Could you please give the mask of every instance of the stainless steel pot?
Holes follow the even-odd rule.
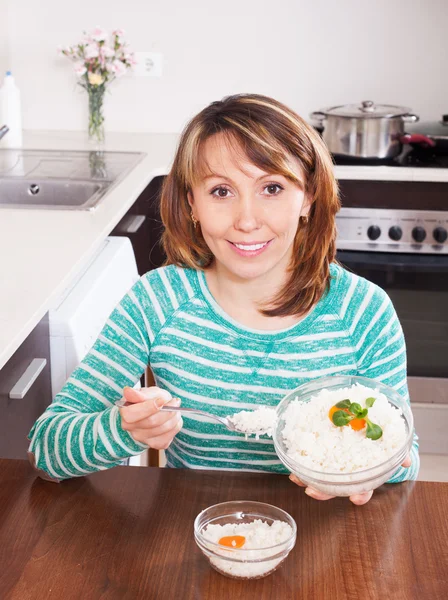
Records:
[[[346,105],[333,107],[311,113],[311,119],[318,122],[322,130],[322,136],[330,152],[335,155],[363,159],[390,159],[400,154],[404,143],[427,143],[434,145],[433,141],[422,135],[410,135],[405,133],[405,123],[414,123],[420,118],[411,112],[411,109],[405,107],[389,105],[378,105],[371,101],[364,101],[358,105]]]

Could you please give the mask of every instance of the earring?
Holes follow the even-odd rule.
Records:
[[[192,211],[191,210],[191,214],[190,214],[193,225],[196,230],[197,224],[198,222],[194,216]]]
[[[309,219],[309,217],[307,216],[301,216],[300,219],[301,220],[303,224],[307,224]]]

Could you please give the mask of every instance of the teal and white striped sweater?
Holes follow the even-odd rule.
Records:
[[[182,400],[182,405],[206,410],[222,416],[261,405],[275,406],[288,391],[307,381],[326,375],[341,374],[363,375],[392,386],[409,401],[406,377],[406,352],[402,330],[390,300],[381,288],[333,264],[330,289],[307,316],[293,327],[275,332],[252,330],[241,326],[222,311],[211,295],[202,272],[170,266],[151,271],[140,279],[113,312],[91,350],[32,429],[30,449],[37,468],[58,480],[83,475],[120,464],[124,458],[140,453],[146,446],[133,440],[130,434],[122,429],[118,409],[114,404],[125,386],[133,386],[150,363],[157,384]],[[224,427],[197,417],[184,416],[184,426],[166,452],[168,466],[206,469],[287,472],[276,456],[271,438],[246,441],[245,436],[227,431]],[[416,478],[419,466],[417,438],[415,437],[412,452],[412,468],[400,468],[391,480],[395,482]]]

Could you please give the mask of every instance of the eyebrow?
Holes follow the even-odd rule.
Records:
[[[213,173],[211,174],[206,176],[202,179],[207,180],[213,178],[220,178],[225,179],[228,181],[232,181],[231,179],[223,175],[217,173]],[[267,173],[257,178],[256,181],[258,181],[262,179],[267,177],[271,177],[280,176],[285,177],[284,175],[271,173]]]
[[[216,178],[224,179],[233,183],[231,179],[223,175],[216,173],[211,173],[211,174],[204,177],[202,181],[205,181],[209,179]],[[255,179],[257,182],[267,177],[271,177],[280,176],[286,178],[284,179],[288,179],[288,178],[281,174],[267,173]],[[302,189],[305,189],[305,185],[303,181],[300,179],[297,181],[292,182],[297,185]]]

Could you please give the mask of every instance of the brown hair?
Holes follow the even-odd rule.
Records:
[[[305,192],[310,203],[308,223],[299,225],[293,245],[293,256],[289,269],[290,275],[286,284],[261,312],[268,316],[300,315],[309,311],[322,296],[329,283],[330,274],[329,266],[335,257],[335,216],[340,207],[337,183],[334,176],[331,156],[317,132],[293,111],[278,101],[262,95],[242,94],[227,97],[208,106],[192,119],[183,131],[171,170],[164,183],[161,198],[161,216],[165,228],[162,238],[162,243],[167,256],[166,264],[205,270],[212,264],[214,257],[201,235],[200,227],[193,228],[187,194],[204,173],[206,166],[201,156],[201,148],[205,140],[220,132],[238,144],[252,163],[270,173],[278,173],[297,183],[297,176],[291,171],[290,162],[291,155],[300,162],[305,178]]]

